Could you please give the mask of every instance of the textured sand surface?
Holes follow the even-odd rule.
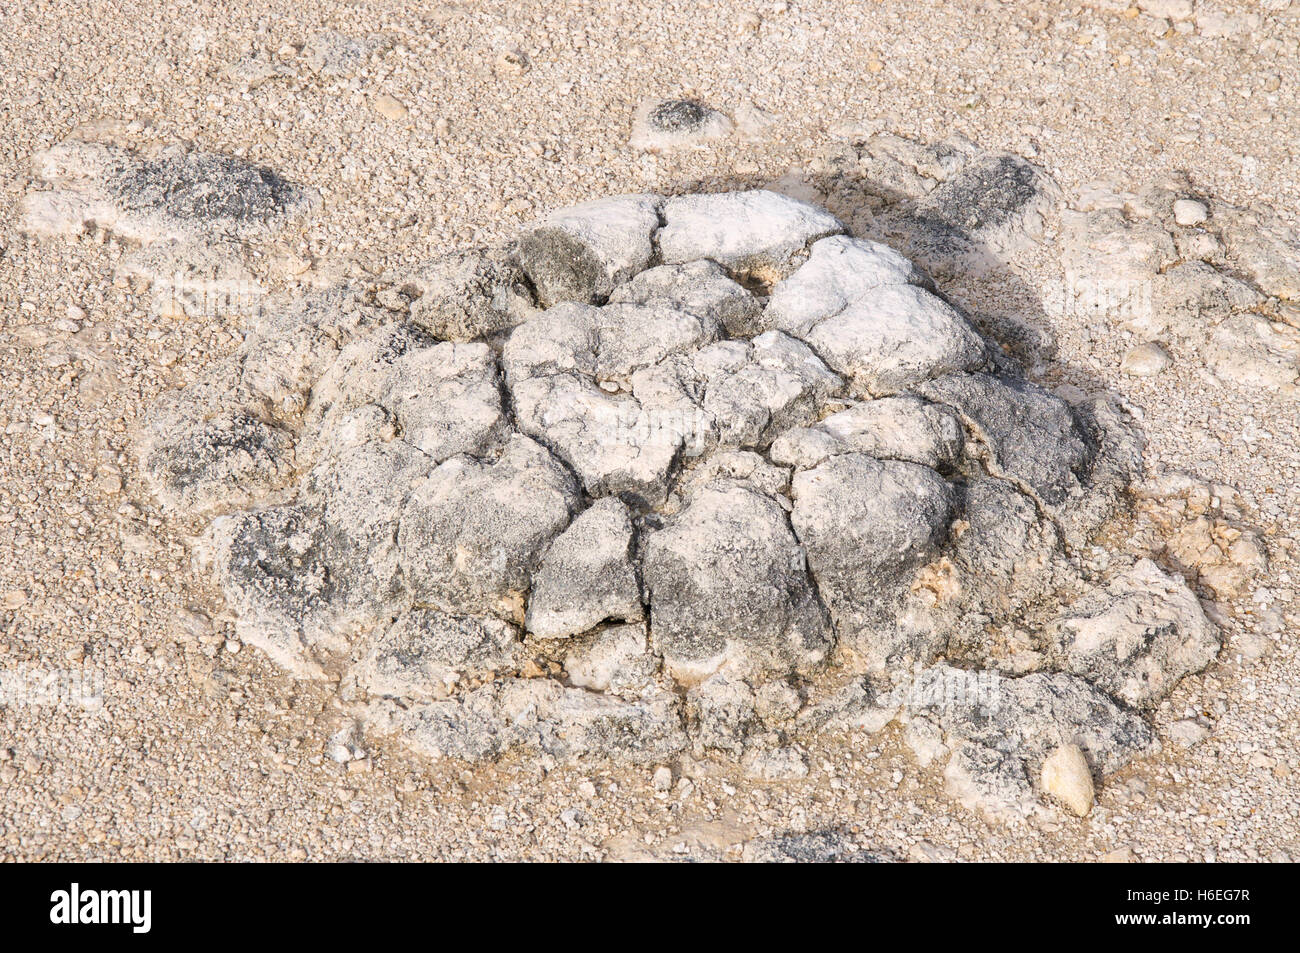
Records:
[[[415,12],[398,3],[175,5],[25,3],[4,14],[0,47],[0,669],[0,855],[7,859],[720,858],[869,854],[894,859],[1022,859],[1261,860],[1300,856],[1300,609],[1293,582],[1300,514],[1300,402],[1216,379],[1188,352],[1156,377],[1122,375],[1119,362],[1139,340],[1072,315],[1032,314],[1053,335],[1064,370],[1049,384],[1105,384],[1142,411],[1151,470],[1177,469],[1238,490],[1243,518],[1266,535],[1268,573],[1216,608],[1228,646],[1208,673],[1187,679],[1154,717],[1166,750],[1108,780],[1088,817],[1000,827],[949,802],[892,730],[808,748],[806,779],[751,781],[738,766],[684,762],[668,770],[583,772],[509,759],[491,770],[422,765],[378,747],[343,767],[325,754],[340,718],[326,687],[292,681],[215,620],[215,593],[191,571],[186,526],[163,520],[128,459],[129,432],[147,403],[233,348],[237,328],[221,317],[162,318],[113,271],[126,246],[99,231],[72,241],[37,240],[20,232],[17,203],[33,186],[30,159],[88,122],[133,140],[193,143],[250,158],[322,194],[323,206],[271,246],[275,274],[310,285],[416,262],[452,245],[503,239],[544,210],[611,193],[723,188],[777,183],[796,193],[827,147],[877,130],[934,140],[959,132],[988,150],[1018,152],[1045,167],[1070,197],[1097,179],[1131,189],[1179,170],[1202,192],[1300,224],[1297,109],[1300,3],[1196,3],[1193,18],[1173,23],[1121,5],[885,0],[854,5],[813,1],[788,4],[468,3]],[[632,149],[628,138],[639,105],[660,96],[692,96],[737,120],[735,135],[657,156]],[[39,703],[31,684],[58,672],[102,676],[103,707]],[[1059,262],[1044,254],[1028,276],[977,293],[1013,302],[1054,277]],[[1198,716],[1211,731],[1190,749],[1171,741],[1170,725]],[[360,41],[358,58],[340,57],[329,30]],[[1270,609],[1284,622],[1261,641],[1258,615]]]

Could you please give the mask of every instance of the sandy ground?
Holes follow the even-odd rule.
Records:
[[[1131,340],[1061,318],[1053,328],[1062,354],[1144,410],[1152,462],[1236,487],[1270,542],[1270,576],[1244,601],[1290,614],[1271,654],[1254,661],[1235,651],[1245,610],[1223,606],[1228,646],[1209,673],[1188,679],[1155,717],[1158,727],[1195,713],[1214,725],[1208,741],[1136,764],[1109,781],[1087,819],[998,827],[952,804],[905,752],[895,731],[812,747],[806,780],[758,784],[728,766],[680,764],[672,790],[655,792],[649,772],[580,772],[520,762],[474,772],[422,765],[379,748],[350,771],[321,755],[336,713],[324,688],[291,682],[255,651],[230,652],[222,624],[204,623],[214,594],[191,572],[184,528],[161,520],[126,456],[129,427],[152,398],[232,347],[233,328],[217,320],[161,321],[110,275],[123,249],[115,240],[37,241],[19,233],[14,203],[31,187],[30,156],[99,117],[132,122],[149,135],[244,155],[322,192],[325,207],[277,251],[327,273],[375,273],[464,241],[502,239],[542,209],[609,193],[768,182],[804,167],[837,137],[879,129],[933,140],[958,131],[988,149],[1019,151],[1047,167],[1069,194],[1098,178],[1137,186],[1176,169],[1224,200],[1274,209],[1296,227],[1300,3],[1196,3],[1198,19],[1173,24],[1139,12],[1025,2],[909,0],[689,4],[645,2],[404,4],[42,2],[9,5],[0,35],[0,672],[102,672],[104,705],[0,703],[0,855],[7,859],[335,859],[741,857],[745,841],[779,831],[832,831],[859,848],[897,859],[1022,859],[1261,860],[1300,856],[1300,662],[1293,565],[1282,540],[1299,534],[1300,419],[1295,401],[1211,382],[1190,357],[1155,379],[1128,379],[1117,368]],[[757,108],[772,119],[758,139],[730,139],[701,151],[649,157],[627,145],[629,123],[640,100],[689,94],[731,114]],[[323,28],[358,37],[380,30],[396,43],[349,78],[320,79],[302,66],[301,45]],[[290,73],[250,89],[230,67],[255,50]]]

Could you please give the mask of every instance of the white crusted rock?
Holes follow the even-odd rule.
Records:
[[[774,282],[791,273],[799,265],[810,242],[844,231],[840,222],[824,210],[792,198],[764,190],[682,196],[665,200],[663,208],[664,223],[657,236],[662,259],[667,265],[708,258],[734,273],[752,276],[761,281]]]
[[[950,372],[977,369],[985,365],[989,357],[984,340],[956,310],[922,288],[906,284],[886,284],[868,292],[838,312],[813,325],[803,337],[829,366],[850,380],[857,395],[876,396],[894,393]]]
[[[630,142],[633,148],[644,151],[657,152],[679,149],[704,147],[709,142],[729,135],[735,126],[728,117],[714,109],[693,100],[671,99],[645,102],[639,106],[634,117]]]
[[[910,394],[862,402],[830,416],[810,427],[790,430],[772,443],[771,454],[773,461],[808,470],[831,456],[846,453],[865,453],[878,458],[917,463],[935,469],[950,469],[961,457],[965,437],[960,420],[947,408],[927,402]]]
[[[790,276],[776,285],[763,319],[768,326],[796,336],[803,336],[820,321],[838,313],[870,292],[885,285],[904,284],[926,285],[928,281],[909,260],[889,247],[876,242],[837,235],[819,240],[812,245],[808,261]]]

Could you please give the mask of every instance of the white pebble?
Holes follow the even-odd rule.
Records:
[[[1188,199],[1176,200],[1173,206],[1173,213],[1176,224],[1183,226],[1192,226],[1204,223],[1208,218],[1208,209],[1204,203]]]

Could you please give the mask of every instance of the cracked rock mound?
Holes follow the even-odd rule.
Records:
[[[137,443],[142,467],[164,505],[207,523],[197,555],[221,586],[241,636],[298,677],[338,677],[358,720],[428,756],[479,760],[518,752],[555,761],[660,762],[684,754],[740,760],[758,778],[800,777],[807,769],[799,742],[821,731],[878,730],[897,718],[921,761],[941,759],[953,794],[994,814],[1039,810],[1044,793],[1078,809],[1078,794],[1053,789],[1080,756],[1098,777],[1156,746],[1141,714],[1216,655],[1220,639],[1183,583],[1145,561],[1093,583],[1079,554],[1140,471],[1141,441],[1125,415],[1103,399],[1072,405],[1030,381],[908,260],[886,246],[853,237],[825,210],[767,191],[712,194],[618,196],[551,213],[502,250],[460,250],[373,288],[341,288],[262,309],[238,352],[152,409]]]

